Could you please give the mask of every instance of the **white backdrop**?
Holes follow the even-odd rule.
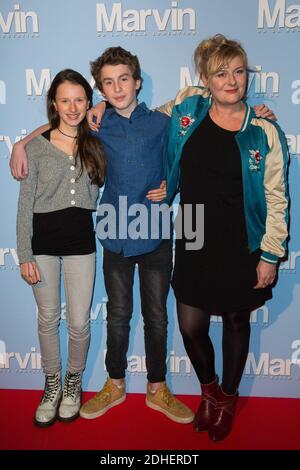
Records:
[[[161,104],[174,97],[178,89],[197,82],[192,65],[193,50],[200,40],[210,35],[221,33],[241,41],[248,53],[250,65],[257,71],[250,76],[249,95],[251,104],[264,102],[275,111],[280,125],[286,133],[291,151],[290,177],[291,209],[291,231],[288,260],[280,266],[278,283],[272,300],[252,315],[252,333],[250,351],[240,389],[241,395],[300,397],[300,268],[298,260],[300,253],[299,227],[300,189],[299,159],[300,155],[300,70],[299,61],[300,39],[300,2],[293,0],[125,0],[121,2],[105,1],[97,4],[95,0],[22,0],[0,0],[0,227],[0,387],[5,388],[43,388],[43,383],[36,327],[36,307],[31,290],[19,276],[16,252],[15,221],[19,184],[10,177],[9,161],[12,144],[46,121],[45,108],[45,94],[51,80],[59,70],[69,67],[79,71],[90,81],[89,61],[100,55],[107,47],[120,45],[138,55],[141,61],[144,83],[139,99],[151,107]],[[97,390],[105,379],[104,359],[106,338],[106,294],[103,285],[101,247],[98,243],[97,283],[91,312],[92,336],[84,382],[84,389]],[[168,380],[175,393],[198,394],[197,380],[186,355],[178,328],[173,293],[169,294]],[[129,349],[128,392],[144,392],[146,379],[142,325],[138,292],[138,279],[135,281],[135,304]],[[217,367],[220,371],[221,318],[212,318],[211,329],[213,340],[217,347]],[[67,338],[64,312],[65,306],[63,297],[61,330],[62,352],[65,364]]]

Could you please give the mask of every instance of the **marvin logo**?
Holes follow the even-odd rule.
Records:
[[[121,2],[110,5],[110,2],[100,3],[96,3],[96,21],[97,33],[126,32],[124,33],[140,32],[145,33],[150,31],[154,34],[169,31],[176,33],[180,33],[184,31],[195,32],[196,26],[196,14],[194,9],[190,8],[180,9],[177,1],[172,1],[170,7],[164,10],[152,9],[151,8],[138,10],[132,8],[124,10]],[[109,10],[106,8],[109,4]]]
[[[32,98],[44,95],[48,90],[51,84],[52,80],[52,73],[50,68],[45,68],[38,70],[31,68],[27,68],[29,69],[25,69],[26,93],[27,96]],[[90,78],[89,82],[92,88],[93,88],[95,84],[95,80],[92,78]]]
[[[272,358],[268,352],[264,352],[259,355],[259,357],[255,357],[254,353],[250,352],[247,359],[245,369],[245,375],[281,377],[291,377],[291,368],[295,365],[291,359],[276,358]]]
[[[15,268],[19,266],[19,262],[16,250],[15,248],[0,248],[0,269],[7,268],[12,267],[10,268]]]
[[[191,363],[187,355],[180,356],[176,354],[176,351],[172,350],[167,357],[167,365],[169,370],[171,374],[186,375],[191,375],[192,371]],[[130,373],[140,373],[144,374],[147,373],[146,362],[146,357],[141,355],[135,355],[133,354],[127,358],[128,365],[127,370]],[[106,350],[104,350],[104,371],[106,371],[105,362]]]
[[[36,352],[36,347],[31,347],[30,351],[23,354],[19,352],[8,352],[4,349],[0,354],[0,370],[2,369],[8,370],[13,368],[17,368],[17,370],[41,370],[41,357],[40,353]],[[0,351],[1,349],[1,344],[4,341],[0,341]]]
[[[297,263],[297,259],[300,258],[300,251],[290,251],[289,254],[288,259],[284,262],[281,263],[279,267],[280,272],[289,271],[295,273],[296,271]]]
[[[273,96],[279,94],[280,84],[280,78],[278,73],[274,71],[263,71],[262,65],[255,65],[255,71],[250,73],[249,75],[248,92],[248,96],[253,95],[258,96],[256,95]]]
[[[14,4],[14,10],[7,13],[0,12],[0,33],[7,35],[13,35],[17,34],[19,38],[20,37],[26,34],[30,34],[32,38],[37,36],[39,32],[39,23],[38,16],[36,12],[32,11],[25,12],[21,11],[20,4]]]
[[[91,321],[99,322],[102,323],[106,322],[107,314],[107,301],[108,301],[107,297],[103,297],[100,302],[96,303],[94,307],[93,305],[90,310],[90,317]],[[61,320],[66,322],[67,318],[67,309],[66,302],[62,302],[61,305]],[[38,317],[38,309],[36,306],[36,317]]]
[[[20,134],[16,136],[14,140],[13,141],[9,135],[0,135],[0,143],[4,144],[6,152],[8,151],[8,155],[10,156],[12,151],[13,144],[17,142],[18,142],[25,137],[27,133],[26,129],[21,129]],[[0,256],[0,261],[1,259],[1,254]],[[0,262],[0,267],[1,265],[1,260]],[[6,155],[7,157],[7,152]]]
[[[258,22],[257,27],[262,30],[263,29],[272,29],[276,28],[280,29],[284,28],[290,30],[300,29],[300,4],[293,4],[285,0],[276,0],[274,4],[274,0],[259,0],[258,11]]]
[[[290,154],[293,155],[300,155],[300,134],[296,135],[290,134],[286,134],[287,141],[289,148]]]
[[[6,104],[6,85],[4,81],[2,80],[0,80],[0,105],[2,104]]]

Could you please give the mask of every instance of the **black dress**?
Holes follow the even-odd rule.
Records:
[[[223,129],[214,123],[208,114],[184,145],[181,163],[180,202],[184,220],[188,216],[183,205],[190,204],[193,208],[193,230],[195,230],[195,204],[204,204],[204,246],[198,250],[186,250],[186,241],[191,242],[183,237],[176,240],[176,254],[172,285],[177,300],[187,305],[201,308],[216,313],[227,312],[257,308],[273,296],[270,286],[263,289],[252,289],[257,282],[256,268],[260,258],[261,250],[250,253],[247,244],[247,237],[244,213],[241,159],[235,136],[236,132]]]

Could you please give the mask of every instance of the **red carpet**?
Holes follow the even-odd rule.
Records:
[[[129,394],[124,403],[112,409],[103,416],[95,420],[85,420],[80,418],[72,423],[63,423],[57,422],[51,427],[44,429],[36,428],[32,421],[35,409],[41,397],[41,391],[0,390],[1,406],[0,450],[24,450],[28,449],[53,450],[93,449],[98,450],[205,450],[252,450],[256,449],[271,450],[300,450],[300,399],[248,398],[240,398],[237,415],[232,433],[222,442],[215,444],[209,440],[207,433],[195,433],[190,425],[183,425],[172,422],[163,415],[146,407],[144,394]],[[193,410],[197,407],[199,398],[193,396],[180,396]],[[93,393],[84,393],[83,398],[85,402]]]

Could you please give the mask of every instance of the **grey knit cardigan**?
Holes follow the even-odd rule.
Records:
[[[33,229],[33,213],[45,213],[59,210],[71,207],[77,207],[95,210],[97,199],[99,195],[99,187],[91,182],[86,170],[84,169],[82,175],[77,179],[80,172],[80,164],[75,167],[75,158],[59,149],[42,136],[38,136],[30,141],[26,146],[29,173],[27,178],[20,183],[20,189],[18,205],[17,224],[17,250],[19,262],[22,263],[34,260],[31,244]]]

